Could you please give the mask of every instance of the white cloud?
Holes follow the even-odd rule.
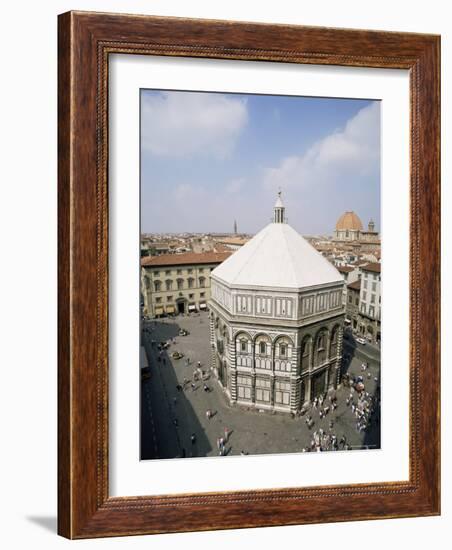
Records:
[[[174,189],[173,194],[173,198],[178,201],[184,201],[188,198],[193,196],[195,194],[195,190],[192,185],[183,183],[184,184],[180,184]]]
[[[237,178],[235,178],[226,183],[225,188],[228,193],[237,193],[241,191],[242,187],[245,182],[245,178],[241,177]]]
[[[346,176],[365,176],[374,172],[378,167],[380,159],[380,106],[377,101],[362,109],[346,123],[344,129],[336,131],[315,143],[302,156],[292,156],[284,158],[278,166],[265,169],[264,176],[264,183],[267,188],[273,189],[280,186],[285,189],[298,185],[304,188],[308,185],[335,181]]]
[[[246,126],[248,119],[246,100],[219,94],[213,94],[190,92],[162,92],[158,94],[144,94],[142,101],[142,137],[144,150],[160,156],[184,157],[201,154],[224,158],[230,154],[242,129]]]

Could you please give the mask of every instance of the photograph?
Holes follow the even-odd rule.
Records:
[[[378,451],[381,447],[381,275],[382,253],[381,220],[381,101],[371,98],[315,97],[153,89],[140,89],[140,251],[136,270],[140,281],[139,311],[140,321],[140,364],[130,372],[140,383],[140,460],[340,451]]]

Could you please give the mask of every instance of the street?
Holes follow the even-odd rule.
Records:
[[[151,369],[151,377],[141,383],[141,459],[160,458],[219,456],[217,441],[221,437],[225,438],[225,428],[229,431],[225,447],[225,455],[301,452],[305,450],[312,450],[312,441],[319,438],[319,433],[326,437],[346,441],[347,449],[380,448],[379,399],[375,399],[375,410],[365,428],[357,429],[357,393],[342,385],[336,392],[337,408],[333,412],[331,406],[324,417],[320,416],[321,405],[312,406],[305,416],[293,417],[282,413],[261,412],[230,406],[213,376],[204,382],[199,380],[191,385],[198,360],[205,375],[209,376],[210,359],[209,330],[207,312],[148,322],[144,326],[143,341]],[[363,376],[365,391],[372,396],[378,391],[380,380],[380,370],[378,350],[344,341],[344,355],[348,357],[343,371],[354,376]],[[157,345],[173,338],[175,342],[160,354]],[[172,359],[171,354],[175,351],[183,353],[183,359]],[[188,336],[178,336],[181,328],[189,332]],[[312,425],[308,428],[306,416],[312,416]],[[370,364],[364,372],[362,367],[363,359]],[[212,412],[211,419],[206,416],[207,410]],[[191,362],[187,366],[187,356]]]

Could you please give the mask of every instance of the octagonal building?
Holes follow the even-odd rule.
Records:
[[[286,222],[284,206],[279,192],[274,209],[273,221],[258,233],[246,244],[211,272],[211,299],[209,303],[210,331],[213,370],[230,403],[251,407],[296,413],[307,402],[337,386],[340,376],[344,314],[342,299],[344,281],[338,270],[318,252]]]

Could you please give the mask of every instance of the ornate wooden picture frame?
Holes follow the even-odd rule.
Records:
[[[79,538],[221,529],[433,515],[440,514],[440,164],[440,37],[429,35],[125,15],[71,12],[59,16],[58,191],[59,224],[58,263],[59,312],[58,317],[58,441],[59,459],[58,482],[58,532],[65,537]],[[108,82],[109,54],[175,56],[342,66],[407,69],[410,76],[410,366],[409,370],[410,404],[409,481],[206,493],[131,497],[109,497],[108,396],[109,363],[108,358]]]

